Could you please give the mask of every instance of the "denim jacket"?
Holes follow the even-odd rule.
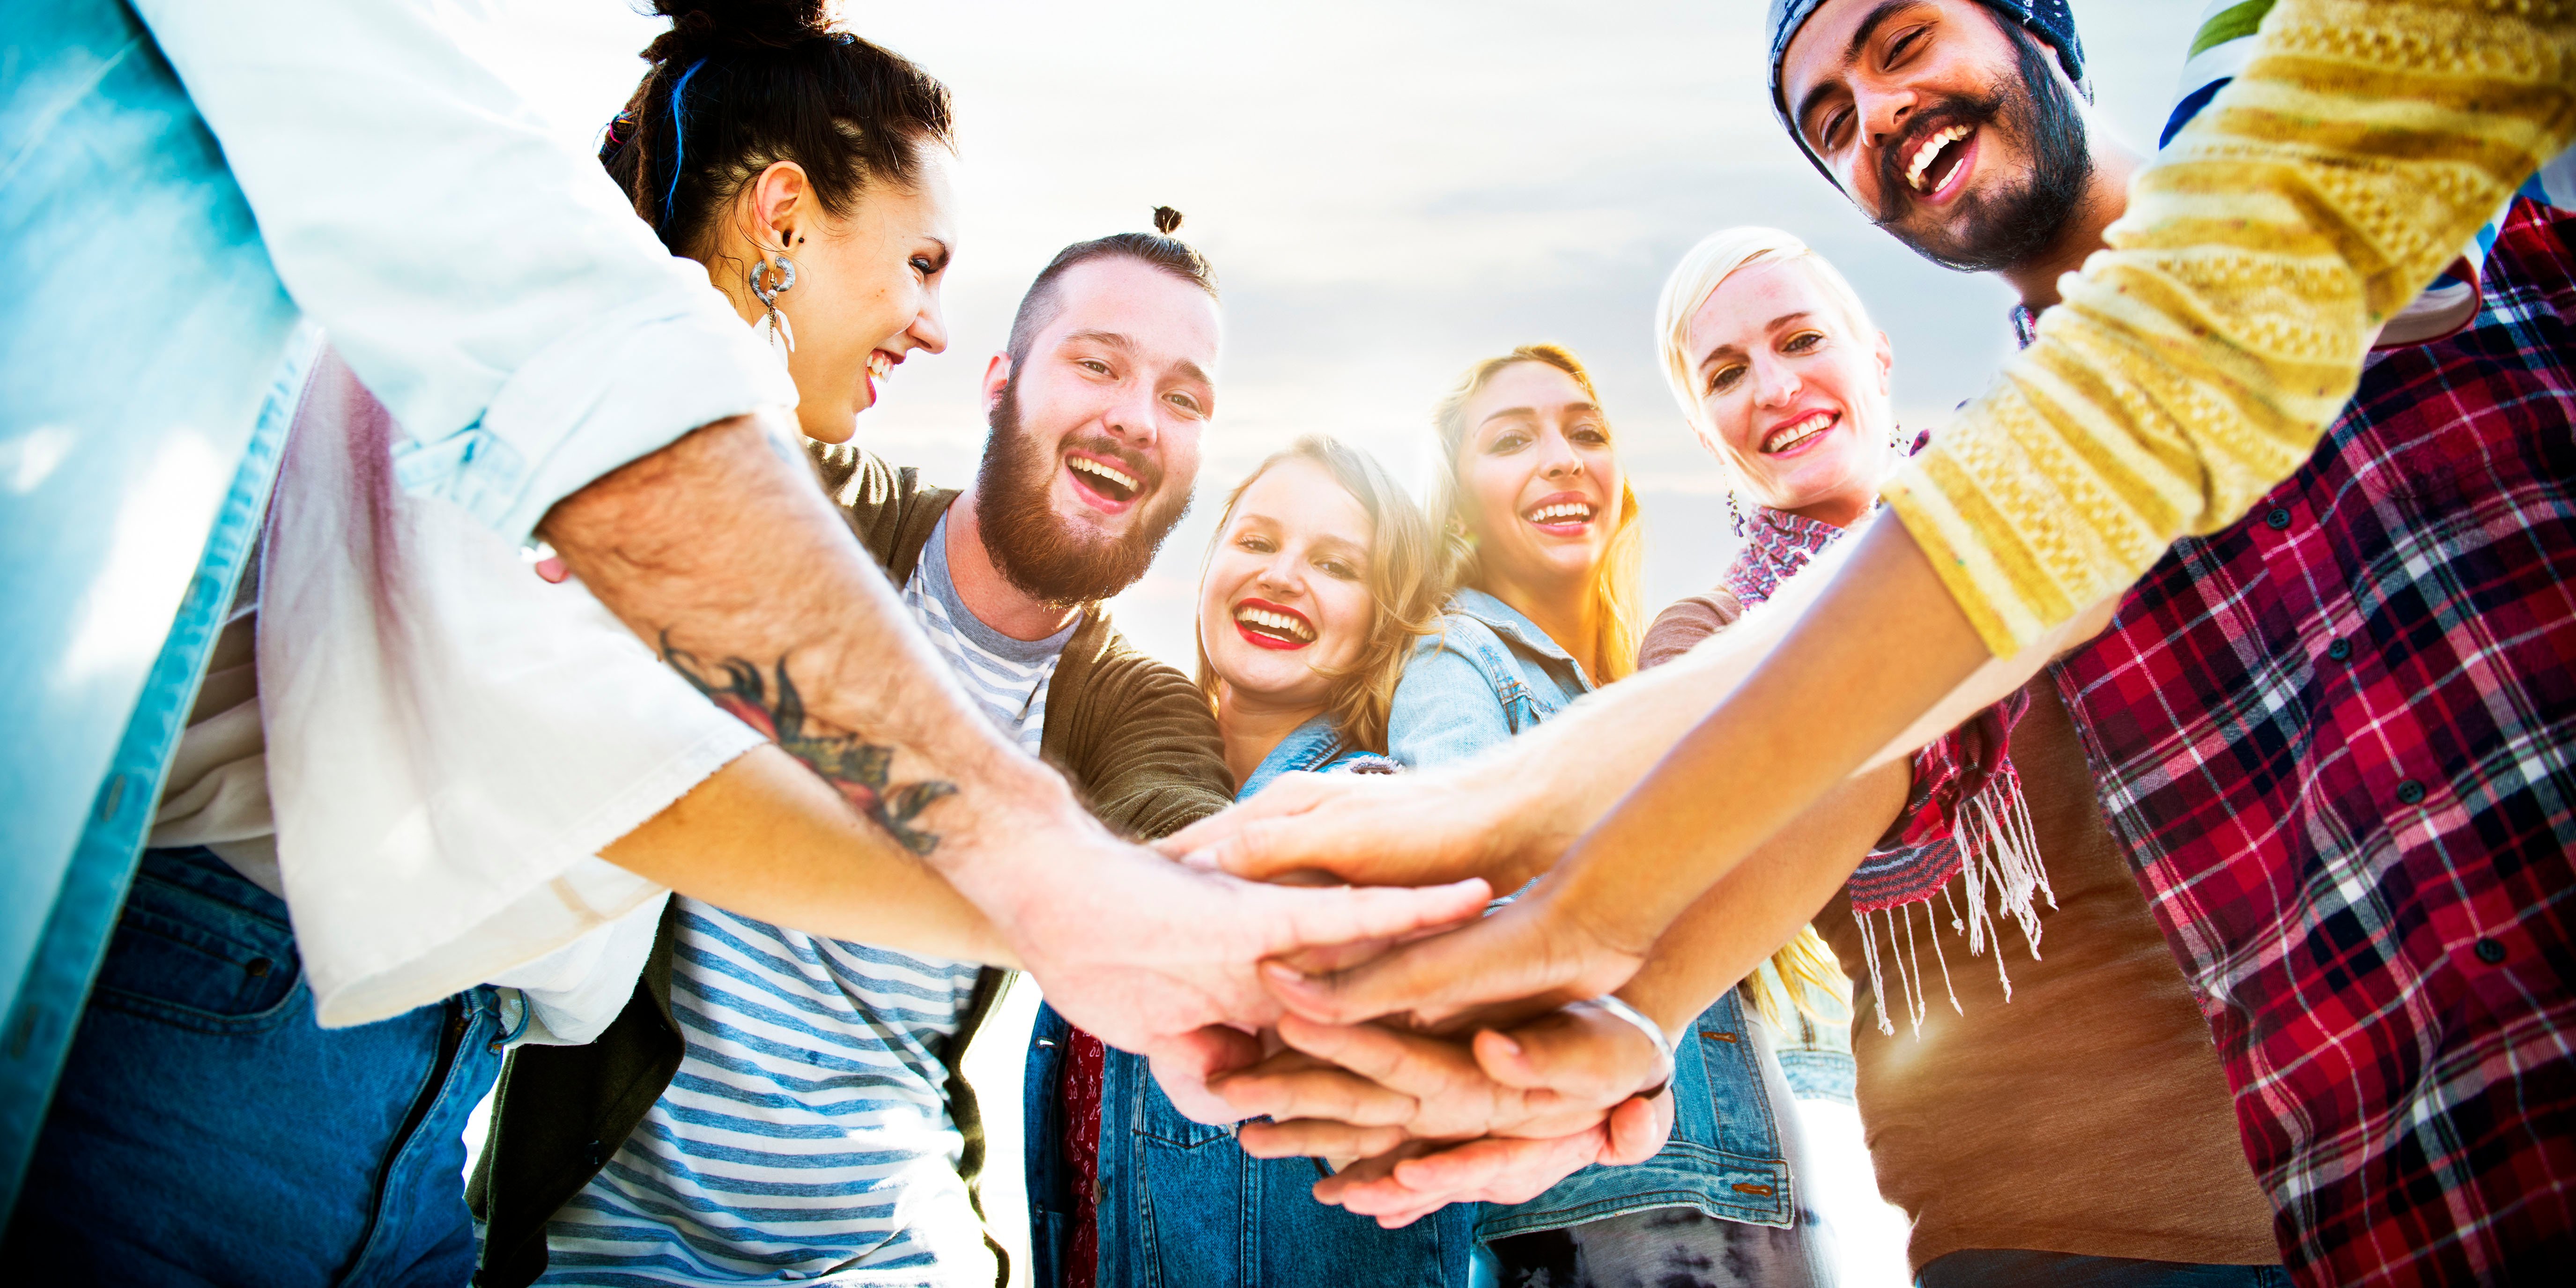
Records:
[[[1475,1207],[1457,1204],[1400,1230],[1382,1230],[1369,1218],[1316,1202],[1310,1191],[1323,1172],[1310,1158],[1254,1160],[1235,1145],[1232,1127],[1201,1124],[1182,1116],[1155,1084],[1145,1059],[1111,1048],[1104,1061],[1099,1159],[1098,1288],[1339,1288],[1353,1284],[1400,1284],[1425,1288],[1469,1288]],[[1035,1286],[1062,1285],[1072,1212],[1071,1175],[1061,1152],[1065,1125],[1057,1092],[1067,1023],[1050,1006],[1040,1011],[1026,1068],[1025,1107]],[[1247,779],[1237,799],[1253,795],[1287,772],[1392,769],[1393,761],[1346,746],[1327,719],[1319,716],[1284,738]]]
[[[1792,1224],[1791,1177],[1766,1082],[1781,1087],[1765,1036],[1755,1031],[1737,993],[1731,990],[1700,1016],[1676,1051],[1674,1128],[1666,1148],[1644,1163],[1625,1167],[1588,1166],[1526,1204],[1481,1206],[1475,1234],[1485,1240],[1567,1226],[1655,1207],[1689,1206],[1721,1219],[1783,1227]],[[1454,594],[1438,631],[1422,639],[1393,697],[1388,746],[1397,759],[1416,769],[1466,759],[1553,717],[1595,686],[1580,664],[1523,615],[1489,594],[1464,588]]]

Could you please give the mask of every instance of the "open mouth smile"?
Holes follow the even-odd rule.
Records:
[[[881,349],[873,349],[868,355],[865,363],[863,376],[871,405],[877,400],[879,384],[890,377],[894,367],[903,361],[902,357]]]
[[[1788,454],[1822,435],[1840,421],[1839,413],[1820,410],[1798,418],[1774,429],[1765,436],[1760,448],[1761,454],[1772,455]]]
[[[1951,196],[1955,181],[1965,175],[1975,148],[1976,127],[1965,124],[1956,124],[1931,133],[1918,144],[1908,161],[1906,183],[1914,193],[1939,199]]]
[[[1560,493],[1546,498],[1522,512],[1523,519],[1551,536],[1573,537],[1582,535],[1593,520],[1596,510],[1592,502],[1576,494]]]
[[[1097,507],[1112,513],[1122,512],[1140,495],[1141,486],[1137,477],[1118,465],[1094,456],[1070,453],[1065,457],[1068,470],[1079,492],[1084,493]]]
[[[1233,616],[1238,633],[1247,641],[1259,647],[1277,650],[1294,650],[1309,646],[1318,634],[1310,620],[1295,610],[1263,600],[1247,599],[1237,604]]]

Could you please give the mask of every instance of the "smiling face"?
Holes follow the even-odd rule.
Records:
[[[1526,586],[1561,585],[1590,578],[1604,556],[1619,520],[1622,477],[1607,422],[1597,404],[1568,373],[1545,363],[1527,360],[1500,370],[1464,405],[1465,432],[1454,467],[1458,481],[1462,520],[1477,539],[1480,564],[1488,581]]]
[[[794,239],[785,250],[796,267],[795,284],[776,297],[796,341],[787,366],[799,392],[799,425],[808,437],[837,444],[853,435],[856,415],[872,406],[884,381],[912,351],[942,352],[948,343],[939,293],[957,240],[948,152],[930,144],[920,149],[917,179],[912,185],[872,184],[846,219],[824,212],[797,171],[798,197],[781,206],[772,201],[776,231],[764,239],[774,248],[781,232]],[[747,243],[737,255],[714,258],[710,270],[753,320],[766,314],[739,278],[759,251]],[[770,196],[771,172],[752,185],[755,205]],[[791,162],[770,171],[795,170]]]
[[[1222,334],[1216,304],[1203,289],[1130,257],[1112,256],[1077,264],[1054,282],[1056,315],[1036,335],[1019,367],[997,356],[985,380],[993,426],[976,484],[976,514],[998,568],[1019,589],[1048,604],[1068,605],[1106,598],[1142,576],[1160,543],[1186,510],[1200,461],[1201,435],[1214,410],[1214,374]]]
[[[1877,487],[1894,463],[1889,385],[1892,356],[1883,333],[1862,331],[1801,260],[1754,263],[1729,275],[1689,319],[1686,351],[1692,362],[1703,441],[1728,469],[1740,492],[1761,504],[1847,527],[1870,509]]]
[[[1271,709],[1324,708],[1366,647],[1377,610],[1366,581],[1374,530],[1366,509],[1319,462],[1291,456],[1272,465],[1240,493],[1203,571],[1198,618],[1201,648],[1214,675],[1232,690],[1228,710],[1251,700]]]
[[[1869,217],[1927,258],[1961,271],[1994,271],[2032,259],[2054,242],[2076,212],[2093,171],[2078,94],[2046,47],[1975,0],[1830,0],[1805,21],[1784,53],[1780,86],[1798,136]]]

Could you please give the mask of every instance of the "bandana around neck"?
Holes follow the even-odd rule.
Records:
[[[1982,954],[2000,916],[2016,922],[2037,959],[2040,939],[2039,900],[2056,907],[2017,774],[2009,758],[2009,735],[2029,706],[2027,695],[2018,690],[1914,754],[1912,784],[1904,811],[1846,884],[1846,895],[1862,936],[1882,1033],[1895,1032],[1885,1000],[1883,971],[1892,964],[1917,1036],[1926,1010],[1915,923],[1922,920],[1954,1010],[1964,1013],[1950,980],[1938,929],[1942,921],[1966,936],[1971,956]],[[1784,511],[1755,505],[1744,521],[1746,543],[1726,572],[1722,585],[1747,608],[1767,600],[1848,530]],[[1994,959],[2007,1003],[2012,990],[1998,941]],[[1919,433],[1906,450],[1909,456],[1922,450],[1931,436]]]

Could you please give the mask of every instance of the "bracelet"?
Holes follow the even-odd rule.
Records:
[[[1660,1094],[1670,1086],[1676,1067],[1674,1048],[1669,1038],[1659,1025],[1614,995],[1602,995],[1591,1000],[1590,1004],[1631,1025],[1647,1036],[1654,1046],[1659,1058],[1660,1075],[1650,1088],[1634,1093],[1636,1097],[1650,1099]]]

